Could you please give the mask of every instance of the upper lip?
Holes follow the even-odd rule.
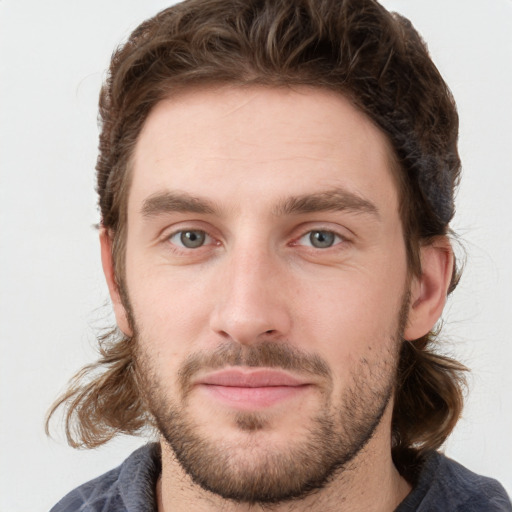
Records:
[[[270,369],[238,369],[230,368],[209,373],[197,380],[198,384],[212,385],[232,387],[245,387],[249,388],[254,387],[301,386],[309,383],[282,370]]]

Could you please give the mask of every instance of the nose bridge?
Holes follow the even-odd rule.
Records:
[[[212,327],[215,331],[240,343],[245,344],[255,342],[263,335],[277,337],[285,336],[291,325],[289,306],[285,299],[285,291],[282,286],[283,280],[282,270],[277,254],[271,250],[267,244],[253,240],[241,240],[233,245],[226,259],[222,282],[220,284],[220,299],[216,306],[212,319]]]

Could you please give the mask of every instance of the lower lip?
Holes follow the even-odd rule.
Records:
[[[205,384],[201,386],[211,397],[235,408],[249,410],[247,409],[264,408],[291,399],[306,391],[309,387],[308,385],[292,386],[245,387],[223,386],[217,385]]]

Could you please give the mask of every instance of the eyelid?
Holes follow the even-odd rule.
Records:
[[[309,222],[295,228],[296,235],[291,235],[291,241],[286,245],[293,246],[301,246],[316,250],[326,251],[342,244],[350,243],[353,237],[350,229],[339,226],[326,225],[324,223]],[[222,245],[222,243],[209,226],[205,226],[203,222],[193,222],[187,221],[182,223],[178,223],[163,230],[159,237],[160,241],[166,244],[170,244],[178,250],[191,251],[214,245]],[[324,248],[319,248],[309,244],[301,243],[301,240],[313,232],[319,232],[332,233],[336,238],[332,246]],[[200,232],[205,234],[205,240],[204,244],[195,248],[188,247],[170,240],[181,233],[191,231]]]
[[[313,232],[319,232],[332,233],[341,240],[336,242],[330,248],[334,247],[342,242],[348,243],[353,241],[355,234],[348,228],[338,224],[327,222],[307,222],[295,228],[294,230],[297,235],[292,235],[292,240],[290,245],[299,245],[299,241]]]
[[[213,229],[210,224],[199,219],[185,219],[181,220],[179,219],[172,223],[167,223],[158,230],[157,238],[164,241],[176,234],[185,231],[201,231],[213,238],[217,238],[216,234],[212,234]]]
[[[210,245],[213,238],[206,231],[199,229],[188,229],[186,228],[175,231],[166,237],[167,241],[171,242],[174,245],[181,249],[190,250],[196,249],[200,247],[204,247],[206,245]],[[179,236],[175,242],[170,240],[179,235],[187,232],[194,232],[203,233],[205,236],[205,242],[201,245],[196,248],[187,247],[180,242],[178,244]]]
[[[331,249],[335,247],[341,243],[348,241],[346,237],[335,231],[330,229],[310,229],[294,240],[294,245],[300,245],[317,250],[325,251]],[[322,248],[316,247],[310,243],[301,243],[301,240],[305,239],[306,241],[314,232],[328,233],[334,235],[334,239],[333,244],[327,247]]]
[[[215,245],[220,245],[219,238],[209,224],[202,221],[193,220],[193,221],[188,220],[186,221],[182,221],[167,227],[161,231],[158,237],[157,243],[162,243],[177,252],[181,251],[188,252]],[[196,248],[190,248],[183,245],[177,241],[173,241],[170,239],[187,231],[204,233],[206,238],[204,244],[199,246]]]

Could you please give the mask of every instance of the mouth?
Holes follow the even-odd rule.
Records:
[[[210,398],[223,404],[239,410],[255,410],[267,408],[279,403],[295,398],[308,390],[312,384],[281,370],[269,369],[255,369],[231,368],[209,373],[198,380],[195,385]]]

